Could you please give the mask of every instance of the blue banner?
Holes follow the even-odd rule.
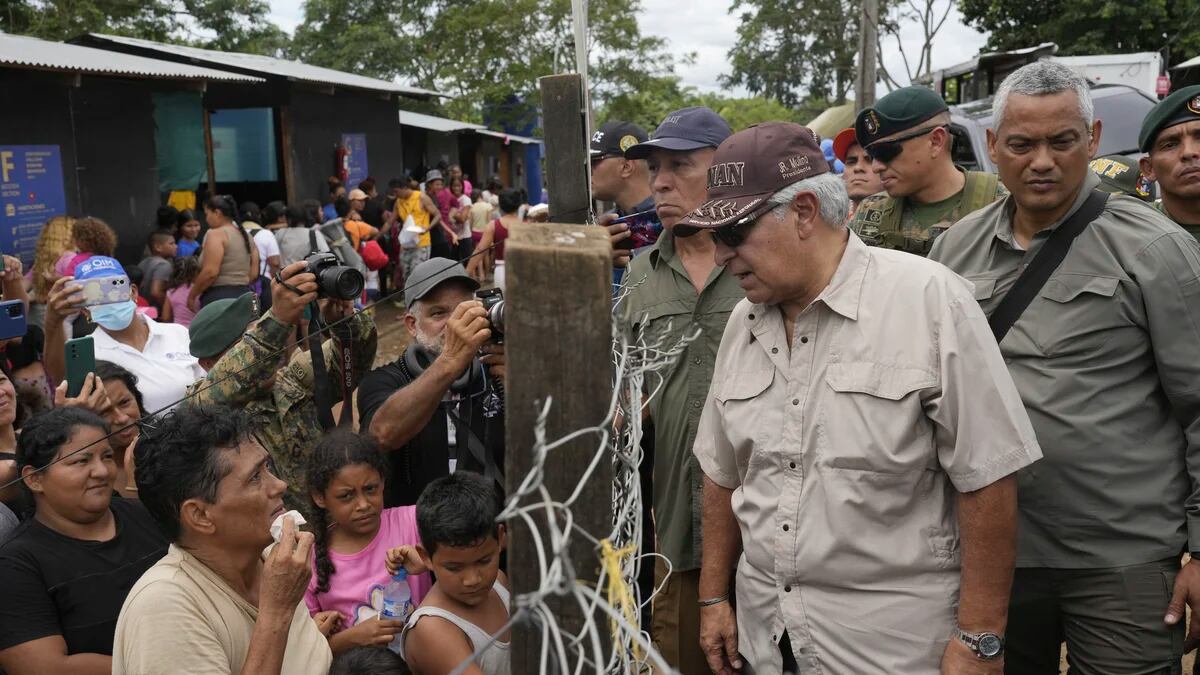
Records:
[[[345,160],[345,166],[347,173],[347,179],[345,185],[348,192],[358,187],[358,184],[369,176],[366,134],[342,134],[342,144],[346,151]]]
[[[59,145],[38,146],[19,145],[15,146],[0,146],[0,252],[20,258],[27,270],[32,265],[37,238],[46,222],[56,216],[66,215],[65,192]]]

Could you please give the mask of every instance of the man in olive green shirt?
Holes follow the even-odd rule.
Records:
[[[631,260],[616,307],[627,332],[635,339],[643,335],[647,345],[662,340],[666,346],[699,332],[677,360],[660,374],[662,385],[648,402],[649,417],[654,423],[653,509],[658,551],[671,562],[671,575],[660,561],[656,566],[656,584],[666,578],[667,584],[653,602],[651,634],[656,646],[668,663],[685,675],[708,675],[709,671],[699,647],[698,581],[701,558],[700,523],[703,474],[691,449],[711,381],[716,355],[730,311],[745,296],[736,279],[715,264],[715,245],[709,236],[675,237],[672,230],[676,223],[706,200],[708,175],[713,151],[732,132],[723,118],[707,108],[689,108],[669,113],[650,141],[626,149],[627,159],[647,159],[656,211],[665,228],[654,246]],[[646,386],[656,389],[657,377]]]
[[[952,159],[953,136],[950,132],[948,108],[940,96],[927,88],[915,85],[894,91],[880,99],[875,106],[860,111],[855,124],[856,136],[871,162],[871,168],[880,176],[885,193],[863,199],[849,224],[866,244],[927,255],[937,236],[967,214],[991,203],[1006,193],[994,174],[966,171],[955,166]]]
[[[1161,101],[1147,114],[1139,134],[1140,149],[1148,154],[1140,160],[1142,171],[1149,180],[1158,182],[1162,197],[1157,208],[1194,236],[1200,237],[1200,84],[1180,89]]]
[[[1129,196],[1109,195],[1101,214],[1076,237],[1064,259],[999,344],[1032,422],[1045,459],[1018,473],[1018,539],[1016,571],[1009,611],[1006,672],[1023,675],[1058,674],[1061,642],[1065,639],[1072,673],[1178,673],[1184,635],[1181,622],[1185,602],[1200,610],[1200,560],[1180,568],[1181,553],[1200,549],[1200,244],[1168,219]],[[961,220],[937,240],[929,256],[973,282],[977,301],[990,316],[1055,229],[1080,208],[1100,182],[1087,166],[1101,139],[1101,122],[1093,118],[1088,82],[1060,63],[1036,62],[1011,73],[996,93],[995,131],[987,132],[990,151],[1012,195]]]

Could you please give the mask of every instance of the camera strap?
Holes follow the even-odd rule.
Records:
[[[314,378],[314,401],[317,409],[318,419],[323,429],[327,431],[335,427],[332,409],[334,401],[323,351],[322,331],[325,327],[317,301],[310,304],[312,316],[308,338],[310,356]],[[351,426],[353,415],[351,393],[353,389],[353,365],[352,342],[349,324],[344,322],[334,326],[332,330],[341,372],[340,382],[342,389],[342,410],[336,426]]]

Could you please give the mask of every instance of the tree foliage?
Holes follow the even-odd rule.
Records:
[[[305,20],[294,36],[292,54],[306,62],[386,79],[398,78],[455,96],[445,104],[446,115],[480,122],[486,110],[519,110],[512,101],[538,102],[537,77],[576,70],[570,0],[434,0],[428,3],[395,2],[391,0],[305,0]],[[625,92],[638,91],[672,70],[673,62],[661,38],[642,36],[636,21],[640,0],[592,0],[589,4],[589,74],[593,95],[600,104]]]
[[[858,48],[860,0],[734,0],[729,13],[739,15],[738,39],[729,53],[731,72],[722,77],[722,83],[728,86],[743,86],[754,94],[775,100],[789,107],[797,106],[806,95],[842,103],[853,87],[855,79],[855,62]]]
[[[597,111],[597,124],[610,120],[633,121],[649,131],[653,130],[670,111],[691,106],[707,106],[722,116],[735,131],[761,122],[778,120],[806,123],[827,106],[824,101],[806,101],[795,107],[788,107],[777,101],[760,96],[743,98],[728,97],[718,93],[700,93],[694,88],[681,85],[677,76],[664,76],[657,79],[652,85],[636,91],[623,93],[610,99],[606,105]]]
[[[1175,62],[1195,56],[1200,49],[1200,3],[1195,0],[1147,0],[1126,3],[1104,0],[961,0],[961,11],[966,22],[977,29],[991,32],[987,46],[991,50],[1008,50],[1032,46],[1045,42],[1056,42],[1060,48],[1059,54],[1068,55],[1157,51],[1168,45]]]
[[[287,44],[287,35],[267,18],[270,10],[268,0],[0,0],[0,29],[8,33],[28,35],[49,40],[63,41],[87,32],[107,33],[223,50],[275,54]]]

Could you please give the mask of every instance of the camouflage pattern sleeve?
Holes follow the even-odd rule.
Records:
[[[243,338],[232,346],[203,378],[190,386],[187,393],[200,405],[213,404],[243,406],[261,396],[261,384],[269,379],[278,369],[282,353],[292,332],[291,327],[278,322],[270,311],[248,330]]]
[[[353,361],[354,381],[356,387],[373,365],[377,349],[378,339],[376,327],[370,312],[359,312],[350,321],[352,340],[351,357]],[[315,389],[311,358],[309,352],[297,352],[289,365],[281,374],[277,385],[303,392],[311,392]],[[342,392],[340,354],[335,340],[327,339],[323,345],[323,352],[327,368],[327,373],[335,401],[340,401]]]
[[[848,225],[849,229],[859,236],[868,246],[879,246],[882,242],[882,232],[879,226],[882,221],[883,209],[888,199],[886,193],[881,193],[864,198],[855,211],[854,215]]]

